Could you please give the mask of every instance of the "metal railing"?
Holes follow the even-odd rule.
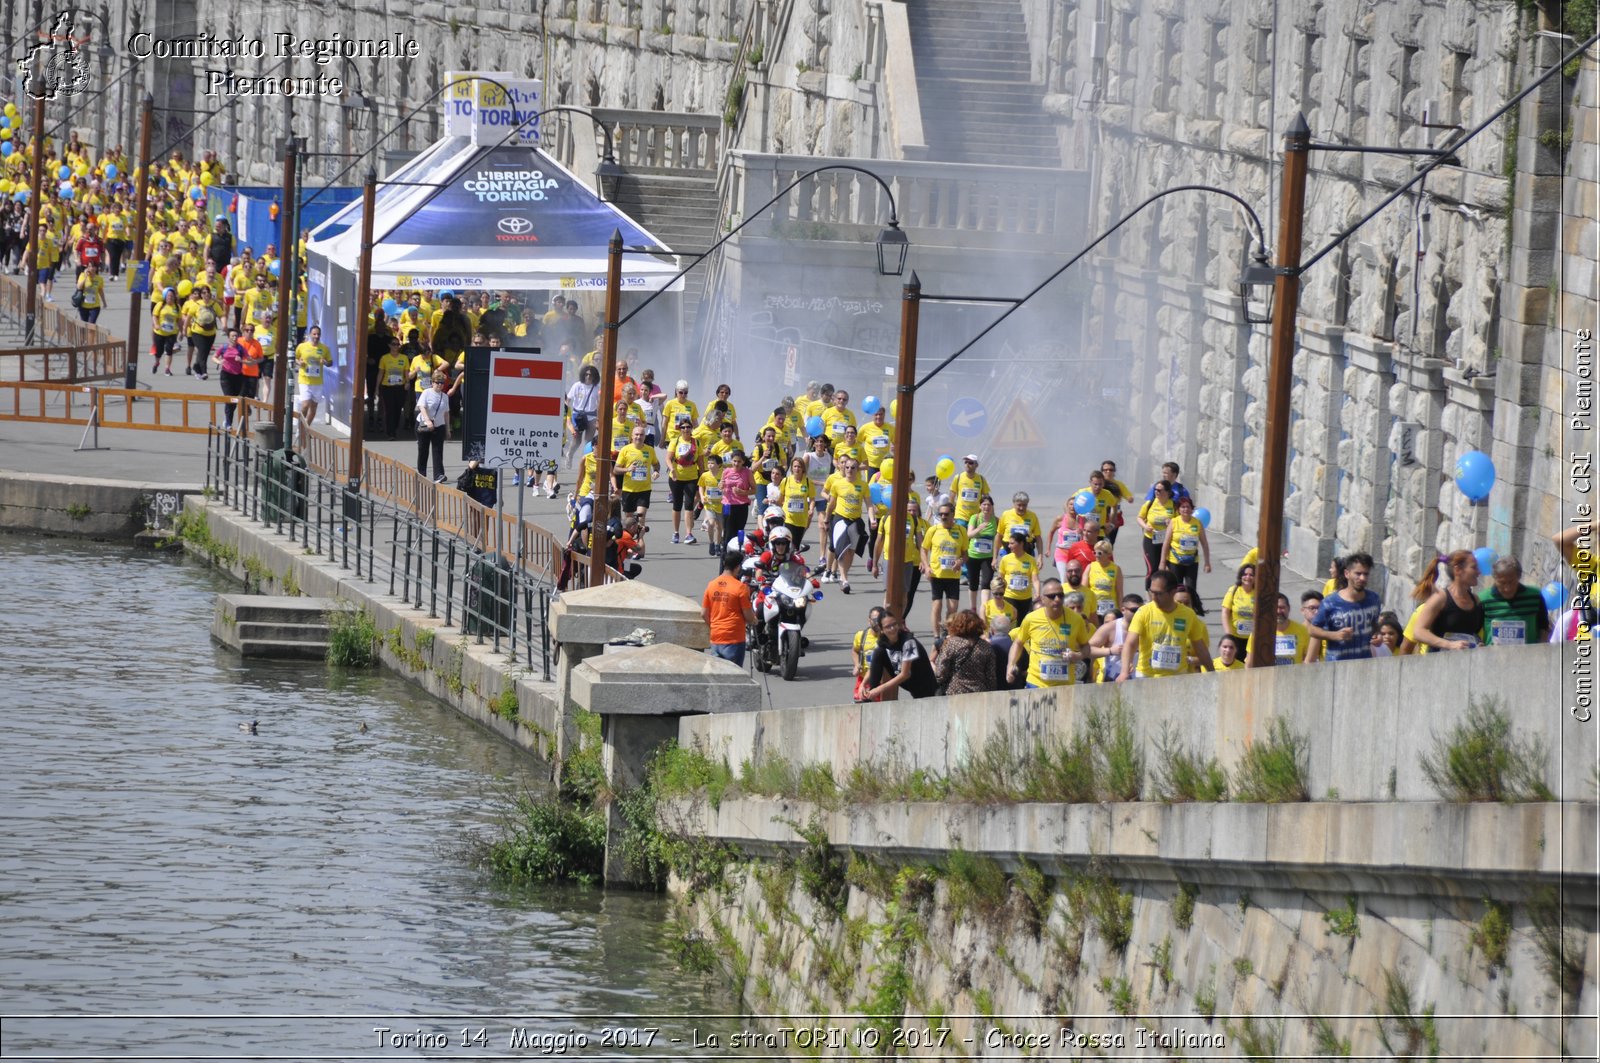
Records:
[[[286,535],[309,554],[325,559],[378,589],[472,637],[550,682],[554,652],[549,625],[550,606],[555,596],[548,551],[526,549],[532,540],[506,540],[507,522],[455,490],[415,477],[414,506],[370,492],[358,492],[302,456],[266,449],[252,440],[214,430],[208,434],[206,492],[248,519]],[[344,453],[325,437],[313,436],[313,450],[323,460]]]
[[[100,326],[78,320],[74,311],[64,311],[54,304],[39,303],[36,308],[36,336],[45,341],[45,346],[1,351],[0,354],[17,356],[17,372],[0,371],[8,379],[25,379],[25,368],[30,359],[44,359],[43,379],[75,382],[102,379],[121,379],[126,368],[127,343]],[[21,327],[25,321],[26,305],[26,282],[10,277],[0,276],[0,316],[9,318]],[[64,377],[50,370],[51,359],[77,351],[78,357],[69,361],[69,375]]]

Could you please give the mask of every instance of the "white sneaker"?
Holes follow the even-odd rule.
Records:
[[[676,545],[680,543],[680,537],[679,533],[674,532],[671,537],[670,544]]]

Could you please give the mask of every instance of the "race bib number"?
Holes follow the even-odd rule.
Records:
[[[1183,665],[1183,648],[1175,644],[1158,644],[1153,649],[1151,656],[1151,664],[1152,670],[1164,672],[1178,672]]]
[[[1199,543],[1198,537],[1185,535],[1178,538],[1178,552],[1185,555],[1193,554],[1197,551]]]
[[[1097,599],[1096,610],[1096,614],[1102,618],[1110,614],[1115,611],[1116,603],[1108,597],[1101,597]]]
[[[1274,642],[1276,663],[1283,664],[1291,664],[1295,661],[1297,650],[1297,641],[1293,635],[1277,635]]]
[[[643,482],[649,480],[649,468],[647,464],[639,463],[630,467],[630,479],[634,482]]]
[[[993,540],[989,538],[979,538],[971,541],[970,550],[971,555],[981,557],[988,556],[993,553]]]
[[[1067,548],[1081,541],[1081,534],[1075,529],[1071,529],[1063,528],[1059,536],[1058,544],[1063,549]]]
[[[694,443],[680,442],[676,448],[676,454],[681,459],[687,459],[693,455],[695,448]]]
[[[1018,573],[1011,575],[1008,579],[1008,589],[1014,592],[1023,592],[1029,590],[1030,586],[1030,579],[1026,574]]]
[[[1526,645],[1526,622],[1521,620],[1493,620],[1489,624],[1491,642],[1495,644],[1516,645]]]
[[[807,505],[807,500],[803,497],[792,497],[786,500],[785,507],[787,512],[797,514],[802,514],[806,511]]]
[[[960,493],[960,500],[965,503],[974,503],[978,502],[980,497],[979,492],[976,488],[964,488]]]
[[[705,491],[706,501],[715,502],[721,501],[722,493],[719,487],[708,487]]]
[[[943,571],[948,571],[957,567],[957,559],[954,552],[948,552],[941,550],[938,556],[938,562],[937,567]]]
[[[847,422],[841,419],[831,423],[830,428],[831,435],[842,437],[845,431],[848,426]]]
[[[403,373],[398,371],[391,371],[387,375],[386,380],[387,386],[397,386],[403,384]]]
[[[1253,632],[1253,619],[1249,618],[1240,618],[1235,616],[1235,626],[1237,634],[1244,637],[1249,637]]]
[[[1045,679],[1060,682],[1069,680],[1074,674],[1073,662],[1062,660],[1041,659],[1039,665],[1040,676]]]

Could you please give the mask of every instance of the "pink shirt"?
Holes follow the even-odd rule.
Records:
[[[734,468],[730,467],[723,472],[721,482],[725,505],[744,505],[749,503],[755,487],[753,473],[749,468]]]

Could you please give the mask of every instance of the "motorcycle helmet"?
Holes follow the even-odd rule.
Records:
[[[774,546],[780,542],[788,543],[792,548],[793,542],[792,532],[786,527],[781,526],[771,531],[769,538],[769,546]]]
[[[763,513],[763,522],[770,527],[784,524],[784,515],[782,510],[776,506],[768,506]]]

